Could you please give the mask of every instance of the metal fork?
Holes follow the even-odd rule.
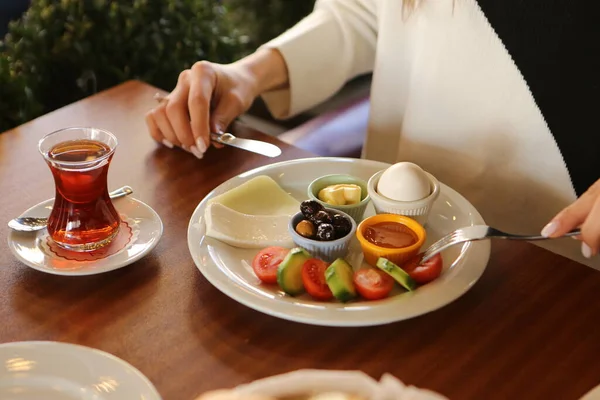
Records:
[[[514,240],[521,240],[530,241],[551,239],[541,235],[518,235],[507,233],[485,225],[474,225],[455,230],[437,241],[427,248],[423,255],[421,263],[431,258],[438,253],[454,245],[470,241],[474,241],[494,238]],[[581,234],[580,229],[576,229],[565,234],[561,237],[573,236],[577,236]]]

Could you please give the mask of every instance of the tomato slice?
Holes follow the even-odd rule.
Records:
[[[276,246],[271,246],[260,251],[254,258],[252,262],[252,268],[257,277],[264,283],[273,284],[277,283],[277,270],[279,265],[289,252],[289,249]]]
[[[440,276],[443,268],[443,263],[441,255],[439,253],[424,263],[421,264],[422,252],[414,257],[405,264],[400,267],[405,271],[419,284],[425,284],[434,280]]]
[[[394,282],[393,278],[387,274],[385,272],[373,269],[361,269],[355,272],[353,280],[357,290],[362,297],[368,300],[378,300],[387,297],[393,288]]]
[[[327,284],[325,277],[325,271],[329,265],[321,260],[315,258],[311,258],[304,263],[302,269],[302,281],[307,292],[316,299],[321,300],[329,300],[333,298],[333,295]]]

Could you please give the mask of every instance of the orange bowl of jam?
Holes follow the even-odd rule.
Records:
[[[379,214],[363,220],[357,228],[356,235],[360,243],[363,253],[365,261],[372,266],[376,265],[377,260],[380,256],[387,259],[398,265],[400,265],[406,262],[418,253],[426,238],[426,232],[423,226],[410,217],[394,214]]]

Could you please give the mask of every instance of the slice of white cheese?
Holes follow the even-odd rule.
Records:
[[[209,200],[205,213],[207,236],[215,238],[232,246],[244,248],[261,248],[271,246],[293,247],[294,245],[288,231],[288,224],[291,216],[299,211],[299,202],[280,187],[272,178],[263,175],[253,178],[239,186]]]
[[[239,186],[209,200],[208,204],[213,204],[217,203],[244,214],[253,215],[268,215],[272,216],[287,215],[293,215],[299,211],[299,202],[285,191],[271,178],[265,175],[261,175],[251,179]]]
[[[244,248],[261,248],[270,246],[293,247],[294,245],[288,231],[290,215],[256,215],[244,214],[218,203],[214,203],[207,206],[205,213],[206,229],[207,227],[206,235],[221,241],[235,247]]]

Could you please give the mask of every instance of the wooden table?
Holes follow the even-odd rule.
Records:
[[[241,172],[267,163],[271,160],[232,148],[210,151],[203,160],[155,144],[146,132],[142,115],[155,104],[152,96],[157,89],[139,82],[130,82],[52,113],[0,135],[0,315],[0,341],[49,340],[77,343],[110,352],[137,367],[154,383],[165,400],[189,400],[206,390],[232,386],[266,376],[302,368],[360,369],[377,378],[387,371],[409,384],[430,388],[454,399],[577,399],[600,382],[600,273],[526,243],[494,242],[488,268],[478,283],[459,300],[435,312],[404,322],[369,328],[328,328],[302,325],[261,314],[235,302],[211,286],[197,270],[186,246],[187,223],[198,202],[215,186]],[[13,258],[6,246],[7,221],[30,206],[53,196],[53,181],[35,145],[44,133],[72,125],[92,125],[114,131],[120,143],[110,171],[109,184],[112,188],[129,183],[135,190],[135,196],[153,207],[161,216],[165,226],[163,238],[151,254],[131,266],[105,274],[85,277],[65,277],[46,274],[30,269]],[[307,153],[240,126],[236,133],[277,143],[285,150],[282,159],[305,157]]]

